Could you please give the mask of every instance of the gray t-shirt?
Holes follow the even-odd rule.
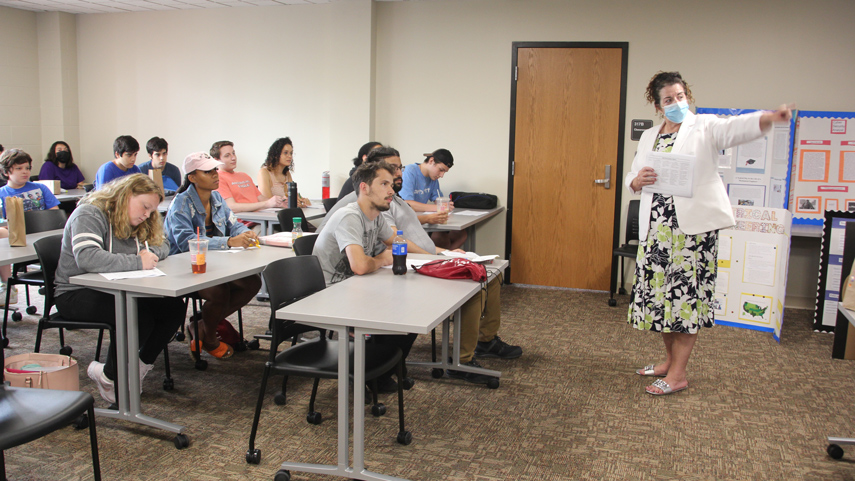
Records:
[[[368,219],[361,210],[356,202],[345,205],[330,215],[325,222],[325,227],[319,234],[312,253],[319,258],[327,286],[344,280],[354,275],[345,252],[346,247],[350,245],[361,245],[366,256],[373,257],[383,252],[387,247],[382,241],[389,238],[391,230],[382,215],[378,215],[373,221]]]
[[[403,230],[403,237],[409,240],[432,255],[436,252],[436,247],[434,243],[419,221],[417,213],[403,199],[396,195],[393,200],[388,211],[382,213],[382,215],[390,226],[393,225],[399,230]],[[351,203],[356,202],[357,198],[356,193],[351,193],[339,200],[327,214],[324,220],[317,229],[318,234],[325,229],[328,220],[341,208]],[[395,234],[390,229],[390,235]]]

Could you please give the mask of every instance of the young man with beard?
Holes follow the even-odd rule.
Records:
[[[473,357],[490,357],[506,359],[514,359],[522,356],[522,348],[505,343],[497,334],[501,325],[500,306],[501,279],[493,279],[488,285],[486,299],[482,300],[482,296],[474,296],[461,307],[461,340],[460,359],[461,363],[470,367],[481,367]],[[402,230],[409,244],[416,244],[423,252],[440,254],[445,249],[436,247],[430,237],[420,225],[425,221],[402,199],[397,195],[392,198],[388,209],[380,213],[389,227],[393,239],[396,230]],[[393,148],[385,147],[370,152],[363,165],[384,161],[394,169],[393,189],[396,193],[400,191],[402,182],[402,165],[399,152]],[[341,209],[355,205],[357,198],[354,192],[339,200],[330,211],[318,229],[319,236],[328,228],[328,222]],[[479,384],[487,384],[492,377],[483,374],[452,370],[448,370],[449,377]],[[430,214],[434,216],[443,214]]]
[[[328,218],[324,230],[319,233],[312,253],[319,258],[327,286],[344,280],[354,275],[366,275],[393,263],[391,247],[395,236],[381,213],[388,210],[395,195],[393,184],[394,168],[383,161],[361,164],[352,177],[357,196],[356,201],[348,204],[339,209]],[[405,360],[417,334],[401,335],[373,335],[375,342],[389,344],[400,347]],[[397,384],[391,378],[393,370],[378,378],[378,388],[380,392],[396,392]],[[427,253],[417,245],[408,240],[408,250],[412,252]]]

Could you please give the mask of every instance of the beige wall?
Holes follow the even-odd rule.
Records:
[[[0,143],[6,148],[20,148],[28,152],[37,160],[41,157],[41,120],[40,111],[38,42],[35,13],[6,7],[0,7]]]

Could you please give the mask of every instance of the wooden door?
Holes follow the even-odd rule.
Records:
[[[626,57],[626,44],[595,44],[601,46],[561,48],[516,47],[517,67],[512,109],[512,149],[508,228],[511,282],[516,283],[608,291],[611,271],[611,254],[615,240],[615,217],[621,188]],[[595,180],[606,179],[607,166],[610,167],[609,188]]]

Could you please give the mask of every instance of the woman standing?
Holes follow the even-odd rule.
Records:
[[[69,283],[69,278],[81,274],[154,269],[159,261],[168,257],[170,246],[164,241],[162,221],[156,209],[163,198],[159,188],[151,179],[141,174],[124,177],[83,198],[68,220],[64,230],[60,257],[55,279],[56,305],[58,311],[63,317],[77,321],[115,324],[115,297],[110,294]],[[144,377],[150,370],[158,355],[166,346],[183,321],[185,314],[184,302],[179,298],[140,298],[138,302],[140,391]],[[111,341],[106,363],[93,362],[89,365],[88,375],[96,384],[103,399],[115,404],[116,350]]]
[[[234,216],[222,197],[216,190],[219,184],[218,167],[225,165],[202,151],[188,155],[183,161],[184,181],[168,211],[164,228],[171,247],[171,254],[189,251],[188,241],[198,235],[208,241],[208,250],[224,250],[234,247],[249,247],[257,243],[257,236],[243,224],[233,220]],[[216,330],[219,323],[245,305],[259,292],[261,285],[260,275],[252,275],[198,291],[204,302],[201,311],[202,324],[198,325],[202,348],[216,358],[229,358],[233,353],[232,347],[217,338]],[[191,340],[190,349],[195,353],[199,349],[198,340]],[[194,332],[191,325],[190,333]]]
[[[259,171],[258,178],[258,185],[261,192],[265,197],[281,196],[287,198],[288,194],[286,183],[293,182],[291,174],[291,170],[293,170],[293,156],[294,154],[293,145],[289,137],[284,137],[276,140],[270,147],[265,161]],[[312,204],[308,199],[301,197],[298,192],[297,207],[302,208]]]
[[[49,151],[39,174],[39,180],[59,180],[62,189],[71,189],[82,188],[85,179],[82,173],[74,162],[72,153],[68,144],[63,141],[58,141],[53,143]]]
[[[646,99],[664,119],[663,123],[644,132],[625,184],[635,194],[641,192],[639,219],[639,246],[635,281],[630,301],[629,322],[634,328],[660,332],[665,346],[665,360],[637,370],[638,375],[663,377],[646,388],[648,394],[662,395],[680,391],[688,387],[686,367],[700,327],[712,327],[714,323],[712,304],[715,286],[718,230],[735,224],[728,195],[716,171],[719,151],[759,138],[776,122],[788,122],[792,115],[787,105],[774,112],[760,112],[723,119],[710,115],[694,115],[687,106],[694,101],[690,88],[678,72],[659,72],[650,81],[646,90]],[[643,187],[655,185],[657,174],[647,161],[647,153],[653,151],[694,156],[693,197],[682,197],[642,191]]]

